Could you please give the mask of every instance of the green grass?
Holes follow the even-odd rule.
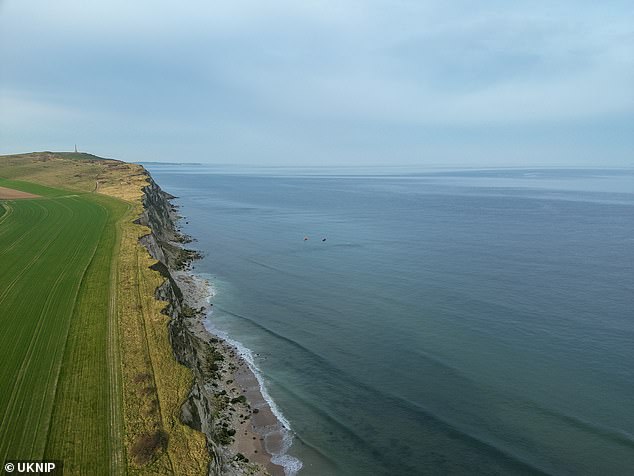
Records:
[[[34,184],[0,179],[0,185],[42,195],[42,199],[4,201],[0,215],[0,358],[0,460],[52,458],[65,460],[67,474],[75,474],[90,467],[93,474],[110,474],[125,471],[124,457],[119,458],[119,464],[110,465],[122,452],[121,433],[121,417],[121,391],[119,385],[112,382],[118,378],[119,369],[112,362],[112,352],[118,350],[112,342],[112,330],[116,325],[112,302],[117,286],[111,279],[119,238],[116,224],[129,207],[125,203],[105,196],[75,193]]]
[[[165,279],[150,268],[155,262],[137,240],[150,230],[134,223],[142,211],[142,190],[148,182],[141,166],[103,159],[45,152],[0,157],[0,186],[36,194],[43,198],[20,200],[0,200],[0,415],[0,459],[62,459],[65,474],[205,475],[209,459],[204,435],[180,423],[180,408],[191,387],[192,373],[175,361],[168,335],[168,317],[161,312],[166,303],[155,300],[155,290]],[[154,435],[163,435],[167,444],[147,445]],[[148,376],[152,386],[138,376]]]

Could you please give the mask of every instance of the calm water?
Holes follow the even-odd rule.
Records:
[[[634,474],[634,170],[604,170],[542,169],[421,171],[400,169],[286,169],[252,170],[151,164],[147,166],[164,190],[179,196],[184,230],[199,240],[194,244],[206,254],[196,270],[212,277],[215,289],[213,324],[252,350],[272,396],[296,434],[290,453],[303,461],[302,475],[528,474],[536,473],[617,475]]]

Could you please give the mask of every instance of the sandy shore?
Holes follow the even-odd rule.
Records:
[[[219,364],[218,374],[222,377],[205,385],[212,385],[214,393],[228,396],[229,405],[220,412],[216,424],[236,431],[229,450],[235,454],[241,454],[252,463],[256,463],[267,471],[255,471],[251,474],[269,474],[273,476],[284,476],[284,468],[271,461],[272,456],[281,452],[283,444],[283,425],[277,418],[262,394],[258,380],[246,361],[235,347],[218,336],[211,333],[205,326],[205,320],[212,308],[209,300],[211,289],[210,283],[189,270],[171,272],[182,292],[186,303],[192,308],[198,311],[197,316],[190,321],[190,329],[222,355],[223,359]]]

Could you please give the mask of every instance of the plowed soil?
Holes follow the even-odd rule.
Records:
[[[39,198],[39,196],[34,194],[29,193],[0,186],[0,199],[22,199]]]

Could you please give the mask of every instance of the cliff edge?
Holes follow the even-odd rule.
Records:
[[[169,316],[169,336],[175,359],[193,372],[193,383],[186,400],[181,407],[181,421],[192,428],[205,434],[210,458],[209,475],[266,475],[272,473],[262,466],[266,459],[258,464],[237,450],[241,448],[238,439],[247,437],[262,442],[261,436],[249,431],[248,421],[253,411],[242,392],[229,376],[244,365],[231,347],[208,333],[203,323],[210,306],[207,300],[209,292],[208,284],[189,272],[192,261],[200,257],[197,252],[184,248],[184,244],[192,241],[177,228],[177,208],[170,202],[174,197],[161,189],[146,171],[148,185],[144,187],[142,200],[144,211],[136,222],[149,228],[150,233],[141,237],[140,242],[158,262],[151,267],[160,273],[166,279],[156,290],[156,299],[168,302],[163,312]],[[260,459],[266,454],[260,442]],[[280,474],[278,467],[271,465],[274,473]]]

